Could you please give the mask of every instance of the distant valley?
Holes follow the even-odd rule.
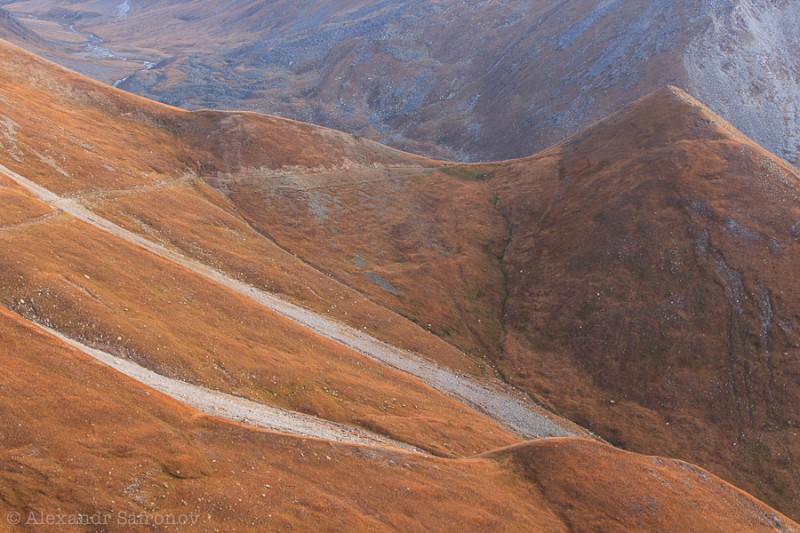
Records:
[[[491,2],[417,1],[345,2],[165,1],[73,1],[26,0],[5,2],[3,7],[36,38],[24,39],[6,29],[6,38],[107,83],[178,107],[257,110],[336,128],[419,154],[465,161],[499,160],[530,155],[560,140],[635,99],[669,84],[681,86],[772,152],[795,164],[800,163],[800,46],[795,32],[800,23],[800,4],[759,0],[603,1],[548,2],[537,0]],[[53,43],[58,51],[41,49],[38,39]],[[103,39],[99,44],[69,31]]]

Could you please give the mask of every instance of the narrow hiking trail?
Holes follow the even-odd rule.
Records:
[[[354,328],[289,302],[275,295],[242,282],[125,229],[91,211],[73,199],[63,198],[1,165],[0,172],[54,207],[115,236],[194,272],[245,297],[315,333],[383,364],[410,374],[434,389],[490,417],[511,431],[524,438],[562,437],[573,436],[590,437],[589,433],[565,422],[560,422],[546,411],[533,403],[521,393],[502,383],[469,377],[439,366],[421,356],[392,346]]]
[[[412,446],[357,428],[332,422],[312,416],[267,405],[163,376],[137,364],[83,344],[43,325],[32,322],[34,325],[82,352],[127,376],[180,402],[195,408],[207,414],[248,425],[279,432],[346,443],[398,448],[404,450],[424,454],[424,452]]]

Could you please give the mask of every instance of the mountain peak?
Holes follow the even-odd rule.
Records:
[[[672,84],[651,93],[623,107],[616,112],[595,122],[562,142],[544,151],[575,151],[579,145],[585,155],[593,153],[603,160],[623,159],[633,151],[649,150],[684,141],[713,140],[719,141],[728,140],[753,146],[775,160],[780,161],[755,143],[704,104],[685,91]]]

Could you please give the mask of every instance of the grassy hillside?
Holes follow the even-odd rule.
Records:
[[[796,386],[792,345],[793,171],[675,89],[662,91],[536,157],[489,165],[455,165],[405,154],[350,135],[287,120],[247,113],[186,112],[115,91],[0,42],[0,164],[176,252],[428,358],[449,369],[488,380],[499,375],[624,448],[692,460],[795,516],[792,458]],[[672,460],[643,457],[591,441],[543,439],[529,444],[463,400],[436,391],[415,377],[335,343],[184,266],[70,216],[57,202],[44,203],[0,173],[0,341],[5,347],[0,393],[4,418],[0,428],[0,507],[16,512],[60,508],[72,512],[134,510],[158,514],[196,509],[211,527],[259,530],[275,519],[275,527],[431,528],[471,527],[558,531],[599,524],[633,528],[691,525],[708,530],[795,527],[788,519],[702,470]],[[278,435],[204,416],[105,368],[37,329],[35,322],[175,379],[381,433],[432,454],[414,454]],[[615,300],[597,305],[606,287]],[[685,307],[663,309],[669,296]]]

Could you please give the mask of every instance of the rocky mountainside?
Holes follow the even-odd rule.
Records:
[[[112,531],[181,519],[207,530],[321,529],[396,530],[498,529],[527,531],[658,530],[798,531],[794,521],[706,470],[676,459],[635,454],[660,436],[670,457],[694,457],[725,478],[738,481],[792,516],[798,515],[792,486],[797,387],[793,341],[795,279],[780,275],[797,245],[782,224],[796,217],[790,170],[677,89],[659,92],[573,139],[533,158],[493,165],[459,165],[417,157],[354,136],[284,119],[251,113],[189,112],[155,103],[84,78],[0,40],[0,466],[0,514],[12,529],[29,530],[41,520],[94,520],[89,527]],[[192,397],[157,390],[120,369],[134,367],[231,405],[276,411],[374,439],[367,444],[256,424],[255,417],[194,409]],[[526,439],[508,420],[490,415],[497,403],[515,402],[574,437]],[[633,450],[616,449],[494,378],[503,374],[533,395]],[[591,276],[632,288],[650,287],[634,295],[615,288],[613,314],[599,311],[591,294],[602,291]],[[626,203],[649,214],[624,237],[625,212],[605,199],[620,194],[649,201]],[[656,342],[684,312],[692,353]],[[636,337],[654,350],[620,350],[626,327],[610,327],[631,315],[643,318]],[[439,376],[467,385],[460,395],[409,369],[408,361],[424,361]],[[770,259],[775,266],[741,262],[733,247],[741,239]],[[687,278],[695,281],[682,306],[662,310],[667,290],[676,290]],[[387,364],[363,347],[372,334],[382,349],[399,355],[404,364]],[[675,230],[675,244],[659,262],[665,228]],[[627,261],[623,277],[610,276],[610,261]],[[672,278],[661,269],[674,259],[684,265]],[[768,211],[741,202],[746,189],[757,207],[772,202]],[[689,392],[708,403],[679,403]],[[637,384],[614,373],[626,365]],[[301,309],[311,320],[301,321],[285,309]],[[720,192],[720,182],[751,184]],[[598,146],[598,137],[612,140],[606,153]],[[688,196],[656,194],[674,187]],[[487,404],[467,399],[478,389]],[[706,425],[707,441],[690,421]],[[561,280],[536,269],[565,272]],[[769,298],[748,300],[751,289]],[[732,439],[744,452],[723,446]]]
[[[192,0],[187,2],[22,0],[4,3],[18,20],[54,43],[74,42],[70,58],[53,58],[107,82],[167,103],[188,108],[231,108],[264,111],[341,129],[418,153],[467,161],[504,159],[525,156],[547,147],[633,100],[670,83],[685,88],[766,148],[793,163],[800,163],[800,53],[796,32],[800,6],[787,0],[650,0],[560,1],[526,0],[484,1],[276,2]],[[84,43],[75,43],[76,31],[84,36]]]
[[[39,37],[36,33],[28,29],[22,24],[10,13],[6,10],[0,8],[0,31],[4,37],[20,42],[35,41],[28,46],[40,45],[46,47],[45,41]]]

